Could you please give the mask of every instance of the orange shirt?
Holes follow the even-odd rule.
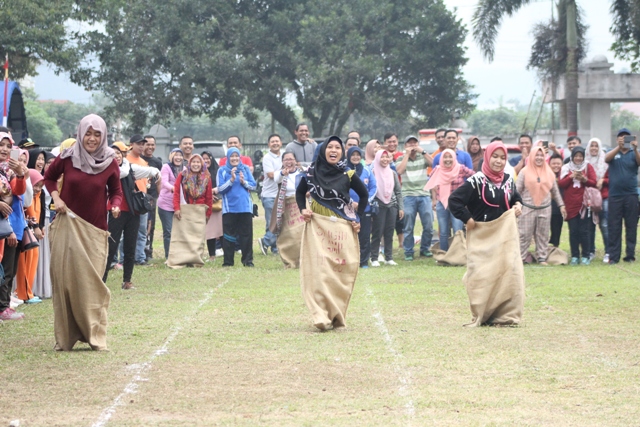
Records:
[[[135,164],[142,166],[148,167],[148,162],[147,162],[143,159],[140,157],[135,157],[130,154],[128,154],[126,158],[130,163]],[[142,178],[144,179],[140,179],[136,180],[136,186],[138,187],[139,191],[141,191],[145,193],[147,192],[148,180],[147,178]]]

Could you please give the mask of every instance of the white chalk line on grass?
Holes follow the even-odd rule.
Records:
[[[196,313],[206,304],[207,304],[215,292],[224,286],[230,278],[228,273],[226,278],[214,288],[207,291],[192,312],[183,318],[181,323],[174,326],[171,333],[166,339],[161,347],[151,354],[150,358],[145,362],[140,364],[130,365],[133,376],[131,380],[125,387],[123,391],[116,397],[111,405],[103,410],[97,421],[92,424],[92,427],[104,427],[115,413],[117,408],[125,404],[126,397],[137,392],[140,383],[148,380],[145,375],[149,370],[154,360],[159,356],[166,354],[171,343],[183,329],[191,323]]]
[[[412,419],[415,414],[415,407],[411,395],[411,376],[404,362],[404,357],[395,347],[392,338],[386,325],[383,317],[377,306],[377,302],[374,294],[369,285],[367,283],[366,288],[366,295],[370,300],[373,307],[373,317],[379,330],[385,341],[387,349],[393,356],[393,366],[394,370],[398,376],[398,380],[400,384],[398,390],[400,395],[408,400],[405,406],[406,415]]]

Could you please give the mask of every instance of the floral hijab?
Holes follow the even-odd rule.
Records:
[[[182,172],[183,176],[182,183],[185,198],[192,201],[196,200],[204,195],[211,180],[211,177],[208,170],[201,155],[197,154],[193,154],[189,161],[188,167]],[[194,159],[199,159],[202,164],[201,170],[198,172],[193,172],[191,167]]]

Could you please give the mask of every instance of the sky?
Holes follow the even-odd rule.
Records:
[[[471,35],[471,19],[477,0],[443,0],[448,8],[456,13],[468,30],[468,34],[465,43],[469,60],[463,71],[468,82],[474,86],[473,92],[478,94],[477,103],[479,108],[491,108],[513,99],[523,104],[528,104],[535,90],[537,96],[541,95],[540,86],[534,71],[528,71],[526,67],[533,42],[531,31],[536,23],[547,21],[551,18],[552,4],[551,0],[533,1],[519,10],[514,16],[505,18],[498,33],[494,61],[490,63],[485,60]],[[588,47],[587,56],[588,60],[599,54],[604,54],[614,65],[613,69],[617,72],[626,71],[630,68],[628,63],[614,59],[613,54],[609,49],[614,40],[609,30],[612,20],[609,10],[610,0],[576,0],[583,11],[585,23],[589,26],[587,33]],[[87,103],[91,101],[91,94],[69,81],[68,76],[63,74],[56,76],[51,67],[44,64],[37,68],[39,75],[35,77],[35,89],[41,99],[70,100],[74,102]]]

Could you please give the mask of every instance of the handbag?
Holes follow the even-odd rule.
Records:
[[[32,249],[39,247],[39,244],[31,228],[27,226],[24,230],[22,240],[20,241],[19,248],[21,252],[25,252]]]
[[[139,214],[139,215],[143,215],[153,210],[153,205],[151,197],[148,194],[134,189],[132,194],[132,198],[133,210]]]
[[[218,212],[222,211],[222,199],[220,198],[215,200],[214,200],[212,204],[212,212]]]

